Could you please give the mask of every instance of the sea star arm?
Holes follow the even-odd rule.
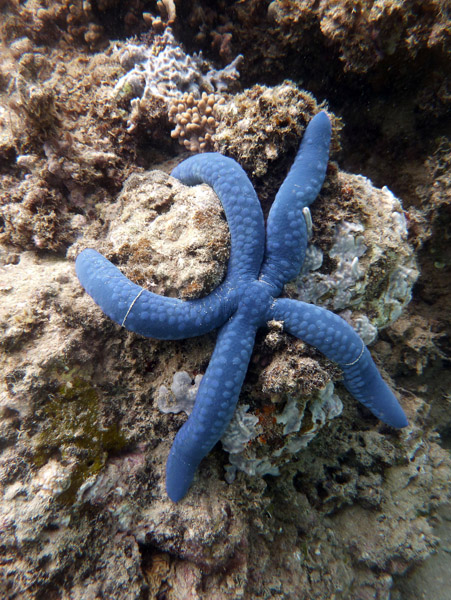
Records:
[[[330,119],[323,110],[311,120],[306,130],[294,163],[277,194],[268,216],[266,248],[260,279],[276,287],[275,297],[281,292],[284,284],[298,274],[304,260],[307,243],[307,229],[303,212],[315,199],[323,184],[328,162],[331,131]]]
[[[76,271],[82,285],[104,312],[116,322],[130,330],[145,336],[160,339],[179,339],[200,335],[221,326],[237,307],[235,289],[241,279],[248,280],[256,278],[262,262],[264,243],[264,223],[260,204],[253,188],[243,169],[234,160],[215,153],[208,153],[191,157],[176,167],[172,175],[188,185],[207,183],[215,190],[224,208],[231,235],[231,252],[225,281],[208,296],[198,300],[187,301],[161,296],[145,290],[128,279],[108,260],[92,249],[85,249],[76,259]]]
[[[224,209],[231,236],[231,246],[226,281],[234,284],[241,279],[254,279],[258,276],[263,258],[265,234],[263,216],[260,204],[252,185],[245,172],[237,162],[218,153],[203,153],[191,157],[182,162],[170,174],[186,185],[195,185],[201,183],[206,183],[212,187],[218,196]]]
[[[169,497],[175,502],[183,498],[189,487],[200,462],[222,436],[233,415],[252,352],[257,326],[250,323],[247,314],[238,310],[230,320],[220,329],[214,351],[208,367],[199,387],[194,408],[189,418],[178,432],[175,438],[168,457],[166,468],[166,489]]]
[[[332,361],[337,362],[343,371],[344,377],[344,385],[352,395],[366,406],[382,421],[393,427],[400,428],[405,427],[408,423],[405,415],[397,399],[382,378],[368,350],[359,336],[347,322],[337,315],[323,308],[292,299],[279,299],[273,304],[271,318],[283,322],[286,331],[315,347]]]
[[[93,249],[86,249],[76,258],[76,272],[81,283],[88,293],[100,307],[104,313],[117,323],[141,335],[158,339],[181,339],[200,335],[218,327],[232,314],[236,304],[234,291],[224,284],[215,289],[211,294],[198,300],[185,301],[152,293],[129,280],[115,265]]]

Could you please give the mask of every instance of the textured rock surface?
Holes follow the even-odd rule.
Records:
[[[320,107],[314,97],[310,94],[298,89],[291,81],[286,81],[273,88],[257,85],[235,96],[218,108],[218,126],[213,138],[215,145],[215,150],[232,157],[240,163],[253,178],[261,178],[267,176],[274,168],[286,154],[292,151],[294,156],[311,114],[318,112]],[[331,114],[334,130],[332,149],[336,149],[338,145],[336,134],[340,127],[338,118]]]
[[[184,186],[178,181],[159,170],[130,176],[116,202],[100,208],[101,226],[97,220],[85,229],[83,238],[71,247],[68,256],[74,259],[83,248],[90,247],[96,249],[120,267],[127,276],[137,283],[156,293],[186,298],[205,296],[220,283],[225,275],[228,257],[229,234],[220,202],[209,186],[198,186],[195,190]]]
[[[368,70],[385,57],[394,55],[398,51],[406,51],[414,56],[423,47],[445,46],[450,34],[449,24],[446,20],[446,12],[439,1],[428,2],[426,6],[420,7],[416,2],[400,2],[396,0],[369,2],[365,0],[354,2],[328,0],[317,5],[311,2],[307,2],[300,6],[298,2],[288,1],[278,2],[277,0],[270,3],[267,14],[283,29],[292,30],[297,23],[298,34],[301,38],[303,28],[308,29],[311,18],[317,20],[322,34],[332,44],[338,47],[340,56],[347,70],[360,72]],[[295,43],[295,39],[291,39],[289,43]]]
[[[325,225],[320,225],[319,235],[311,240],[309,255],[300,275],[290,287],[289,292],[294,293],[303,301],[316,303],[320,300],[330,310],[341,312],[352,309],[354,325],[363,335],[367,344],[373,341],[379,329],[396,320],[411,299],[412,287],[418,276],[413,249],[408,241],[407,222],[400,202],[388,188],[376,189],[367,178],[339,172],[319,208],[318,217],[324,219]],[[328,220],[325,216],[326,211],[333,215]],[[313,207],[313,220],[317,213]]]
[[[263,479],[239,474],[231,486],[224,481],[221,452],[212,455],[202,466],[193,490],[182,504],[172,505],[164,493],[164,466],[170,442],[183,417],[161,414],[154,399],[159,386],[182,367],[193,373],[209,361],[214,336],[175,343],[141,339],[112,325],[80,289],[70,261],[37,257],[29,251],[17,263],[6,266],[2,308],[4,371],[2,438],[2,542],[6,558],[31,547],[27,564],[14,560],[4,568],[4,582],[10,595],[30,584],[30,590],[50,588],[62,573],[73,578],[72,595],[82,598],[85,592],[137,598],[150,587],[168,590],[168,597],[267,598],[274,585],[287,599],[306,592],[318,599],[332,592],[337,580],[350,599],[351,590],[390,589],[393,576],[404,572],[411,563],[429,556],[437,542],[425,515],[447,496],[448,457],[430,437],[428,454],[415,415],[427,412],[424,404],[411,398],[407,408],[413,425],[404,433],[390,432],[380,424],[355,429],[353,423],[358,409],[352,404],[304,450],[282,470],[282,475],[266,488]],[[208,189],[191,190],[158,171],[131,176],[115,203],[97,207],[97,215],[68,253],[70,257],[85,245],[95,245],[128,269],[135,268],[133,257],[143,243],[149,254],[159,253],[154,267],[137,275],[148,281],[155,279],[159,291],[167,293],[185,284],[174,256],[185,257],[218,227],[218,242],[209,245],[196,273],[196,288],[200,295],[211,283],[211,265],[217,263],[217,249],[228,245],[218,201]],[[300,424],[291,420],[288,398],[305,398],[335,375],[333,368],[302,350],[303,344],[282,337],[276,326],[257,347],[243,395],[255,414],[252,444],[232,462],[249,473],[271,472],[271,464],[280,466],[311,438],[304,422],[297,445],[293,441]],[[86,570],[73,572],[69,561],[77,554],[100,565],[93,576]],[[217,572],[223,568],[231,574],[225,587]],[[44,578],[38,565],[44,556],[49,563]],[[171,231],[178,232],[184,227],[171,250]],[[282,559],[269,563],[276,547]],[[285,452],[281,452],[283,435],[287,435]],[[367,541],[364,547],[358,540],[364,533]],[[364,529],[351,526],[357,518]],[[374,568],[385,575],[373,575]]]
[[[445,502],[449,502],[451,427],[449,405],[450,309],[449,305],[450,153],[447,139],[449,14],[440,2],[364,3],[335,2],[271,3],[255,0],[236,3],[157,2],[164,20],[174,20],[174,32],[188,43],[184,56],[201,50],[220,61],[218,71],[242,52],[241,81],[249,89],[226,99],[218,143],[248,169],[267,211],[316,99],[283,80],[290,76],[343,117],[339,165],[371,177],[379,189],[386,185],[403,201],[408,233],[421,272],[410,303],[396,321],[381,331],[372,351],[408,411],[410,427],[399,434],[382,425],[335,387],[343,401],[343,412],[320,429],[310,444],[280,468],[280,476],[254,477],[239,471],[230,485],[224,476],[229,457],[219,446],[202,465],[192,491],[183,503],[172,505],[164,494],[164,465],[172,439],[186,416],[162,413],[156,402],[160,386],[170,387],[175,373],[186,370],[190,384],[204,372],[214,346],[214,334],[197,339],[162,343],[130,334],[106,320],[76,282],[71,258],[83,243],[99,248],[131,272],[141,248],[134,233],[148,222],[138,276],[162,293],[189,296],[204,293],[221,278],[227,255],[227,231],[217,202],[208,192],[177,189],[165,175],[147,172],[175,153],[165,99],[152,99],[137,116],[136,128],[130,132],[130,97],[113,91],[125,72],[109,42],[146,33],[138,42],[151,46],[156,38],[147,2],[59,0],[47,5],[37,0],[18,4],[8,0],[1,5],[0,31],[0,597],[7,599],[70,598],[74,600],[165,598],[169,600],[307,600],[342,599],[445,600],[441,583],[450,529]],[[282,442],[273,407],[282,415],[289,397],[308,399],[340,374],[302,343],[281,335],[276,323],[257,343],[240,401],[258,432],[247,451],[264,460]],[[332,164],[326,189],[313,208],[313,244],[322,249],[323,263],[318,272],[328,277],[336,271],[337,257],[331,255],[336,228],[343,220],[365,230],[352,237],[369,236],[358,264],[374,265],[371,249],[383,236],[388,246],[366,280],[368,293],[357,295],[357,304],[371,320],[379,317],[370,299],[378,297],[396,260],[409,260],[405,236],[385,233],[391,212],[377,216],[377,200],[396,202],[357,177],[338,173]],[[376,204],[364,206],[369,194]]]

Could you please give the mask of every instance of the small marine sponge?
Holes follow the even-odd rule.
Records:
[[[179,101],[175,100],[171,103],[169,111],[169,119],[177,125],[171,133],[171,137],[175,138],[191,152],[200,152],[211,150],[212,144],[212,138],[217,126],[217,112],[216,107],[224,103],[224,98],[216,94],[208,94],[204,91],[200,99],[196,98],[192,93],[185,93]]]

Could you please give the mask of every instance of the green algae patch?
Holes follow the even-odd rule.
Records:
[[[100,404],[98,392],[88,381],[79,376],[73,376],[59,386],[51,396],[44,410],[47,418],[45,429],[39,434],[34,461],[39,466],[44,465],[51,456],[58,455],[62,462],[76,460],[75,468],[72,467],[72,473],[68,487],[60,495],[58,499],[64,503],[72,504],[79,489],[86,480],[100,471],[105,464],[109,455],[123,449],[127,444],[127,440],[116,423],[107,427],[102,427],[99,408]]]

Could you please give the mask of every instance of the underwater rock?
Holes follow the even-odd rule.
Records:
[[[85,247],[91,247],[99,251],[116,264],[135,282],[157,293],[185,298],[194,298],[206,295],[220,283],[225,275],[228,257],[229,232],[224,219],[220,202],[209,186],[199,186],[194,189],[184,186],[180,182],[160,171],[154,171],[131,175],[124,184],[123,189],[116,202],[101,208],[99,216],[102,222],[102,232],[100,236],[98,220],[86,228],[83,236],[69,251],[69,256],[74,257]]]
[[[400,202],[386,187],[379,191],[364,177],[338,172],[335,191],[339,191],[342,200],[333,209],[334,223],[327,233],[328,241],[322,235],[323,250],[315,244],[315,236],[311,241],[307,258],[300,274],[293,283],[289,284],[289,293],[306,302],[323,305],[349,319],[351,323],[356,320],[355,326],[359,333],[364,335],[365,343],[371,343],[376,337],[378,331],[397,319],[411,299],[413,285],[419,276],[413,248],[408,241],[407,222]],[[321,212],[327,209],[329,195],[326,190]],[[313,210],[313,226],[315,231],[315,213]]]
[[[217,108],[217,128],[213,136],[215,150],[232,157],[245,169],[251,178],[263,178],[274,165],[291,151],[296,152],[307,122],[320,108],[314,97],[309,93],[299,89],[293,82],[287,80],[278,86],[272,87],[255,85],[241,93],[235,95]],[[337,149],[336,134],[340,127],[338,119],[331,114],[334,131],[333,149]]]
[[[419,6],[414,2],[399,2],[395,1],[373,2],[362,1],[357,4],[346,0],[337,1],[330,0],[317,4],[309,2],[301,3],[291,0],[280,2],[276,0],[268,5],[268,15],[283,31],[292,33],[288,36],[289,44],[302,43],[302,37],[311,26],[312,22],[319,27],[329,46],[337,46],[340,57],[346,70],[362,73],[370,69],[384,58],[406,50],[413,58],[423,48],[443,47],[449,37],[449,25],[439,0],[429,2],[423,14],[418,12]]]

